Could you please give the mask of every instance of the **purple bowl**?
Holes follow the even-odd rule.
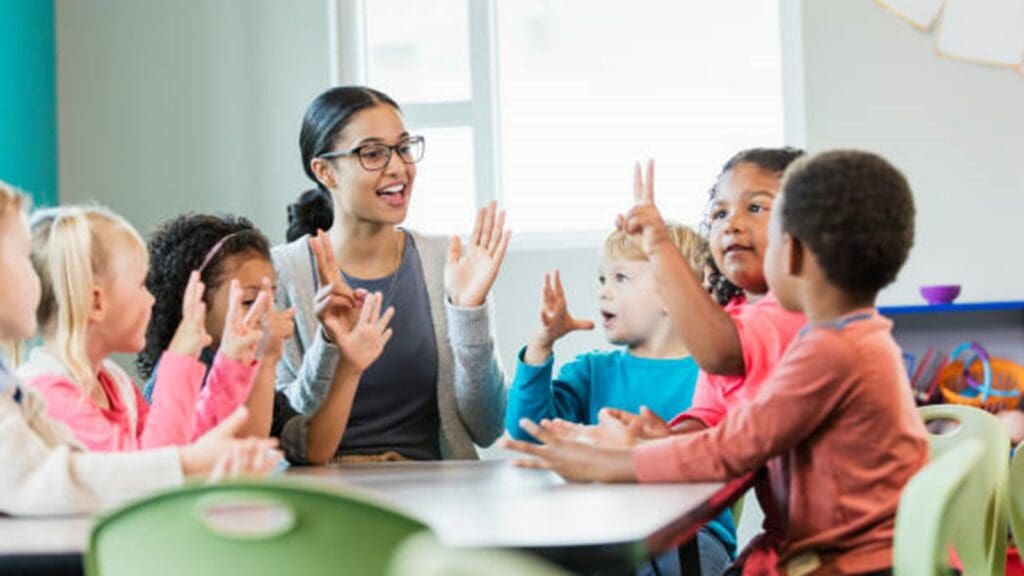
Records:
[[[919,290],[922,297],[931,305],[947,304],[951,303],[957,298],[961,290],[961,285],[931,285],[929,286],[922,286]]]

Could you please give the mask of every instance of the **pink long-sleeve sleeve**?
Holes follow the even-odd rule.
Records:
[[[252,388],[257,372],[259,363],[255,361],[248,364],[244,364],[217,353],[211,366],[206,385],[202,387],[196,404],[191,432],[193,440],[197,438],[215,426],[245,402]]]
[[[139,390],[135,389],[135,400],[139,409],[139,443],[142,448],[188,444],[193,437],[192,430],[198,397],[206,370],[206,366],[194,358],[166,350],[162,355],[157,369],[152,404],[148,406]]]
[[[752,400],[780,360],[791,342],[806,322],[803,314],[786,311],[770,292],[757,303],[751,304],[741,301],[727,305],[725,310],[732,318],[741,344],[745,373],[740,376],[726,376],[711,374],[702,371],[697,383],[691,407],[673,420],[672,426],[687,418],[699,420],[707,427],[717,426],[728,412]]]

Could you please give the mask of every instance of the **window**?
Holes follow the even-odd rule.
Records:
[[[427,135],[427,150],[416,189],[409,226],[431,231],[464,232],[470,224],[465,216],[477,205],[495,198],[507,208],[520,245],[539,238],[586,236],[588,244],[611,229],[615,215],[631,206],[632,163],[647,157],[657,158],[657,199],[667,218],[693,224],[700,220],[707,191],[724,160],[741,148],[784,143],[779,6],[774,2],[728,1],[698,4],[644,0],[628,3],[575,0],[374,0],[363,5],[362,33],[346,44],[343,32],[339,47],[364,55],[366,76],[345,81],[362,81],[390,93],[404,108],[411,128]],[[336,0],[347,5],[361,0]]]

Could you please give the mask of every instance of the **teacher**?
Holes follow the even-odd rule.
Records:
[[[393,306],[392,335],[379,358],[366,369],[359,380],[333,461],[477,459],[474,445],[489,446],[502,433],[505,402],[504,375],[497,355],[488,297],[508,245],[510,232],[504,229],[504,214],[492,203],[478,212],[470,239],[427,236],[402,227],[413,195],[417,166],[424,153],[425,139],[408,131],[397,103],[379,90],[343,85],[320,94],[306,110],[299,138],[303,168],[317,188],[304,193],[289,209],[288,243],[272,249],[278,306],[295,308],[295,336],[288,343],[277,371],[276,388],[297,412],[309,415],[319,410],[341,365],[338,348],[330,340],[334,325],[322,306],[314,306],[318,291],[333,293],[334,302],[351,302],[354,308],[366,292],[383,294],[383,309]],[[307,418],[298,418],[280,432],[282,445],[292,461],[322,461],[307,454],[311,432]]]

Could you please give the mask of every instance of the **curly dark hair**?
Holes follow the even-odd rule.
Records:
[[[206,284],[205,299],[226,279],[225,263],[232,257],[244,254],[251,254],[270,260],[269,241],[248,219],[231,215],[185,214],[165,222],[152,235],[149,241],[151,266],[146,279],[146,286],[155,297],[151,320],[147,328],[145,347],[136,358],[136,366],[142,378],[149,378],[160,356],[169,344],[181,320],[181,309],[184,290],[191,272],[199,268],[217,244],[224,241],[211,256],[201,274],[201,279]]]
[[[700,228],[701,233],[707,238],[711,229],[710,208],[718,196],[718,184],[726,174],[741,164],[748,163],[753,164],[764,171],[781,177],[791,163],[804,154],[803,150],[791,147],[760,147],[742,150],[731,157],[723,166],[713,185],[709,190],[705,213]],[[743,294],[743,290],[732,283],[722,274],[713,258],[708,257],[709,272],[707,281],[713,296],[720,305],[724,305],[735,298]]]
[[[885,159],[873,153],[853,150],[836,150],[819,154],[799,161],[787,171],[783,184],[782,226],[784,231],[807,246],[815,255],[828,280],[848,293],[859,296],[871,296],[894,281],[913,245],[915,209],[912,192],[903,174]]]

